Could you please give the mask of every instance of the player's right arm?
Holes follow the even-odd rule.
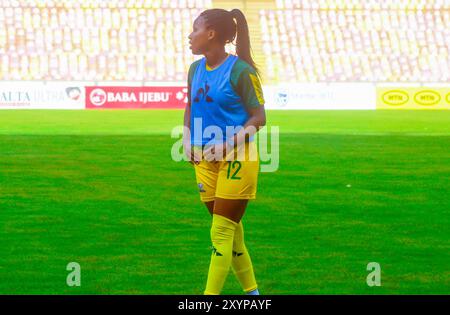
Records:
[[[194,154],[192,150],[190,133],[191,134],[190,126],[191,124],[191,91],[192,79],[197,66],[198,62],[194,62],[190,67],[188,75],[187,85],[188,87],[188,93],[187,102],[184,113],[184,124],[183,141],[184,151],[192,164],[195,161],[200,161],[194,157]]]
[[[183,143],[184,151],[190,162],[192,163],[191,139],[190,136],[190,126],[191,104],[191,83],[189,77],[188,79],[188,91],[187,102],[184,113],[184,120],[183,139]],[[191,71],[190,69],[189,72]]]

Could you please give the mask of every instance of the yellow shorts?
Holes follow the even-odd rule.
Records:
[[[237,155],[237,151],[229,153],[224,161],[210,162],[202,159],[198,165],[194,164],[197,184],[199,189],[201,202],[205,202],[212,201],[216,198],[231,199],[256,199],[257,181],[259,170],[259,158],[255,142],[250,142],[245,144],[245,152]],[[202,150],[198,147],[194,147],[194,150]],[[231,154],[234,158],[229,158]]]

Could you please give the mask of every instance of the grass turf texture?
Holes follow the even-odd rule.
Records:
[[[170,159],[170,149],[175,140],[170,137],[172,127],[182,122],[182,111],[0,111],[0,294],[202,294],[205,285],[210,255],[210,218],[205,207],[200,203],[192,167],[185,162],[175,163]],[[268,111],[268,124],[280,126],[280,167],[276,173],[260,173],[257,200],[250,203],[244,218],[246,241],[253,260],[260,291],[267,294],[448,294],[450,285],[449,261],[450,209],[450,111]],[[381,264],[381,287],[367,287],[367,264],[373,261]],[[73,261],[81,264],[81,287],[68,287],[66,265]],[[241,289],[231,272],[224,287],[223,294],[241,294]]]

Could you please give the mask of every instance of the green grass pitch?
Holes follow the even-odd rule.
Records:
[[[203,294],[210,257],[210,216],[199,200],[193,169],[189,164],[171,161],[170,150],[175,140],[170,137],[172,127],[182,123],[182,110],[113,111],[63,111],[26,110],[22,111],[0,111],[0,294]],[[251,254],[261,294],[448,294],[450,286],[450,111],[267,111],[268,126],[280,126],[280,166],[276,173],[260,173],[257,200],[250,203],[243,220],[247,245]],[[68,287],[66,265],[71,261],[81,264],[81,287]],[[366,283],[368,262],[378,262],[381,267],[381,287],[369,287]],[[231,272],[223,290],[223,294],[241,294],[241,288]]]

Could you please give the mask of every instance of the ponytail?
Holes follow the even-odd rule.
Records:
[[[204,11],[199,15],[205,18],[208,27],[216,30],[218,36],[218,40],[225,45],[225,44],[233,42],[236,38],[236,53],[240,58],[246,62],[252,67],[254,68],[258,76],[260,76],[260,72],[252,58],[251,53],[251,49],[248,25],[245,16],[242,11],[238,9],[234,9],[230,11],[216,8],[217,9],[209,9]]]
[[[246,18],[242,11],[238,9],[234,9],[230,11],[232,16],[236,21],[237,26],[236,27],[237,36],[236,41],[236,53],[239,57],[250,65],[254,68],[258,76],[260,76],[259,70],[252,58],[251,53],[252,52],[250,42],[249,30]]]

